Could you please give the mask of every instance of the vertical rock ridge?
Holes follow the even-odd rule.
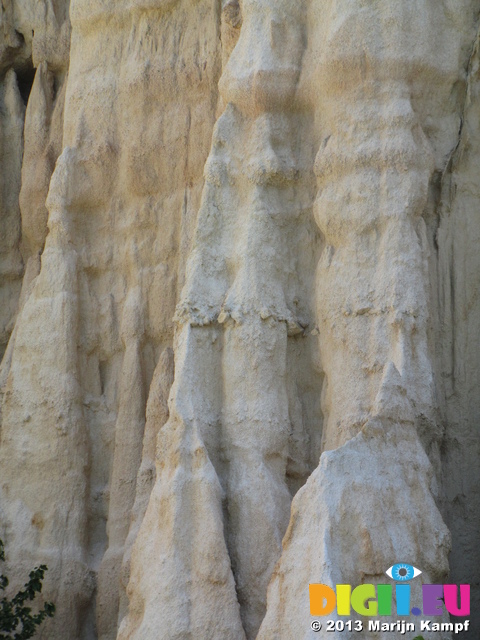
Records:
[[[117,618],[123,618],[124,612],[120,611],[120,602],[126,595],[121,593],[120,571],[124,553],[124,547],[129,528],[130,516],[135,500],[136,476],[141,463],[142,444],[145,422],[145,405],[141,351],[144,329],[142,325],[143,317],[139,287],[133,287],[129,293],[124,307],[121,332],[125,349],[119,386],[120,399],[115,430],[115,446],[110,491],[107,531],[108,537],[108,548],[102,560],[98,575],[98,598],[97,602],[98,620],[98,635],[100,639],[115,638],[117,631]]]
[[[193,638],[208,631],[210,637],[231,639],[244,638],[227,549],[223,537],[222,506],[222,489],[204,444],[205,433],[219,424],[218,384],[211,384],[206,395],[200,381],[211,375],[212,365],[219,362],[219,350],[211,345],[218,341],[218,330],[214,328],[197,328],[186,325],[176,340],[176,374],[171,396],[169,421],[159,432],[157,448],[157,477],[137,539],[132,552],[129,593],[129,611],[120,628],[118,638],[155,638],[160,628],[165,638]]]
[[[174,370],[174,357],[172,348],[166,347],[162,352],[155,370],[149,392],[146,408],[146,417],[141,464],[138,471],[136,482],[135,498],[128,535],[125,544],[125,551],[122,562],[121,582],[125,593],[120,595],[120,621],[125,616],[128,603],[126,592],[130,576],[131,554],[133,544],[137,536],[147,508],[150,494],[155,482],[156,474],[155,464],[156,442],[159,431],[165,424],[169,418],[168,397],[173,382]]]
[[[173,479],[165,474],[175,451],[159,446],[174,429],[186,442],[196,437],[225,495],[223,510],[215,485],[206,485],[213,493],[198,496],[209,503],[216,502],[218,522],[206,536],[221,535],[215,544],[224,550],[227,566],[231,562],[245,635],[254,639],[265,612],[266,588],[279,553],[289,517],[290,499],[286,478],[291,428],[287,382],[287,338],[302,333],[309,321],[298,314],[294,300],[300,289],[298,279],[299,224],[312,201],[294,197],[309,176],[302,154],[303,139],[296,133],[296,92],[304,46],[302,8],[283,3],[271,8],[266,2],[242,2],[242,29],[219,84],[225,108],[216,125],[211,152],[205,168],[205,185],[192,254],[187,265],[186,282],[177,313],[179,343],[191,345],[176,365],[176,378],[170,401],[175,410],[159,435],[156,485],[132,554],[132,570],[130,586],[130,612],[120,637],[147,637],[154,618],[170,638],[177,637],[178,623],[168,623],[146,605],[150,580],[158,584],[155,608],[161,612],[169,608],[159,578],[142,578],[140,555],[147,544],[163,555],[181,553],[181,541],[163,549],[159,541],[166,545],[157,505],[160,492],[170,492]],[[186,558],[180,554],[174,577],[179,594],[187,592],[190,603],[206,597],[210,588],[198,575],[185,574]],[[204,401],[215,392],[216,418],[204,419],[190,436],[189,432],[206,410],[201,404],[192,405],[189,388],[194,384]],[[209,611],[203,633],[220,638],[226,632]],[[201,376],[192,379],[190,360],[203,363]],[[233,607],[231,615],[237,615],[231,591],[223,591],[219,597]],[[125,629],[143,611],[134,636]],[[191,563],[199,556],[191,539],[189,551]],[[184,633],[195,630],[198,621],[192,618]],[[206,349],[218,350],[219,360],[213,361]],[[237,153],[240,139],[243,144],[242,154]]]
[[[72,226],[66,209],[67,159],[70,153],[67,148],[60,160],[51,183],[48,200],[50,234],[42,259],[42,269],[21,312],[3,404],[1,462],[3,469],[7,469],[11,459],[20,461],[13,476],[2,473],[2,503],[6,543],[12,550],[10,557],[17,572],[21,566],[24,575],[40,557],[49,567],[43,594],[57,603],[56,619],[45,624],[42,630],[43,637],[61,637],[56,630],[69,628],[74,637],[80,635],[84,616],[94,586],[86,561],[86,526],[87,472],[89,464],[89,452],[79,382],[77,352],[78,328],[78,298],[77,255],[72,242]],[[42,334],[32,329],[33,318],[40,319],[46,328]],[[29,487],[31,477],[40,478],[34,491],[24,491],[23,487]],[[56,489],[54,498],[51,493],[52,484]],[[25,400],[18,405],[19,395]]]
[[[24,134],[25,138],[25,150],[22,166],[22,186],[19,196],[19,200],[22,213],[22,251],[25,263],[32,256],[42,252],[47,232],[47,220],[48,214],[45,203],[51,176],[58,156],[62,151],[62,112],[55,117],[61,116],[59,126],[51,128],[54,121],[54,108],[63,112],[63,95],[55,102],[54,89],[55,75],[49,70],[47,62],[42,61],[36,71],[29,102],[26,110]]]
[[[11,68],[6,74],[0,90],[0,109],[2,114],[0,130],[0,150],[2,166],[2,173],[0,184],[0,363],[2,359],[13,328],[23,272],[23,264],[19,248],[21,226],[18,200],[21,184],[20,176],[22,163],[23,145],[23,124],[25,108],[18,88],[16,72]]]
[[[146,393],[162,350],[172,348],[173,316],[202,188],[202,172],[214,123],[219,69],[219,8],[204,0],[192,10],[189,2],[116,4],[108,20],[95,20],[96,11],[105,3],[81,2],[64,3],[55,1],[15,8],[11,21],[24,34],[26,58],[32,58],[38,70],[26,124],[33,151],[24,155],[22,190],[25,232],[23,249],[27,263],[21,306],[34,304],[39,268],[45,298],[70,295],[70,282],[56,279],[75,254],[76,272],[75,332],[71,326],[71,340],[76,343],[75,378],[79,386],[76,400],[83,413],[88,460],[83,471],[85,496],[75,484],[66,482],[58,508],[60,512],[69,492],[74,518],[85,518],[78,526],[90,585],[83,587],[82,569],[70,570],[68,581],[54,568],[60,565],[71,567],[69,552],[53,534],[46,537],[52,549],[46,554],[42,545],[28,556],[32,563],[47,562],[52,582],[63,585],[53,599],[59,612],[71,611],[71,622],[62,612],[49,623],[45,638],[94,638],[98,632],[115,637],[118,616],[123,617],[125,601],[124,555],[128,573],[128,552],[124,546],[135,501],[136,478],[141,462]],[[48,420],[38,408],[49,403],[50,387],[41,386],[43,377],[61,378],[63,365],[53,343],[47,341],[49,372],[34,366],[24,382],[13,396],[8,396],[9,375],[25,366],[24,334],[43,336],[39,326],[50,321],[47,316],[29,312],[19,314],[14,333],[21,341],[17,349],[12,339],[1,373],[5,428],[11,436],[1,478],[5,485],[15,484],[17,459],[29,432],[12,428],[26,411],[36,426],[35,437],[45,448],[50,441]],[[43,261],[43,240],[55,234],[55,226],[44,227],[41,191],[49,181],[48,172],[63,144],[70,149],[63,157],[64,199],[62,206],[69,226],[69,251],[57,252]],[[9,528],[23,531],[15,539],[5,536],[6,545],[28,550],[36,526],[21,519],[38,482],[34,448],[24,451],[25,466],[32,471],[27,481],[16,487],[16,513],[7,507]],[[106,551],[112,578],[107,591],[102,585],[92,599],[94,580]],[[77,456],[67,447],[56,447],[48,464],[60,470],[74,465],[69,459]],[[139,337],[122,327],[126,306],[133,307],[143,327]],[[131,305],[128,301],[131,289],[139,288]],[[108,550],[107,522],[113,548]],[[63,56],[70,56],[67,76]],[[17,566],[14,574],[20,576],[25,566]],[[42,479],[41,496],[49,481]],[[124,7],[123,20],[115,17]],[[70,16],[72,20],[71,50],[70,45]],[[121,484],[127,478],[129,491]],[[18,452],[10,460],[8,451]],[[59,524],[59,532],[69,527]],[[35,401],[35,412],[28,407]]]
[[[437,362],[442,414],[446,425],[442,443],[441,478],[442,511],[452,534],[451,572],[450,578],[453,583],[469,582],[479,584],[477,546],[471,547],[469,541],[477,530],[480,499],[479,489],[480,481],[477,461],[479,453],[477,432],[478,418],[478,396],[473,390],[477,386],[478,372],[474,364],[479,359],[477,335],[480,318],[477,245],[480,231],[474,201],[476,191],[479,135],[477,129],[480,93],[479,28],[476,19],[477,29],[467,68],[465,88],[461,104],[461,124],[448,166],[443,174],[439,210],[439,224],[436,236],[438,251],[436,266],[438,273],[438,323]],[[472,636],[480,629],[479,605],[480,601],[480,590],[472,586],[471,603]]]
[[[316,104],[324,138],[314,165],[319,187],[314,216],[327,243],[317,271],[317,296],[320,352],[326,377],[324,447],[319,466],[294,500],[289,528],[283,542],[283,552],[269,585],[267,613],[257,638],[330,637],[325,627],[316,635],[309,627],[308,583],[354,584],[379,581],[392,562],[406,561],[423,569],[421,581],[442,580],[447,576],[450,535],[434,501],[435,485],[432,469],[414,427],[424,416],[433,422],[437,416],[434,396],[432,360],[428,352],[429,299],[428,246],[423,218],[432,174],[436,163],[435,150],[424,133],[412,99],[411,79],[429,57],[422,45],[405,46],[402,37],[414,38],[415,28],[400,35],[400,25],[427,22],[431,7],[427,1],[414,14],[404,5],[390,3],[365,9],[359,23],[355,3],[331,2],[311,25],[322,33],[324,46],[316,67],[319,100]],[[440,60],[435,73],[448,88],[450,70]],[[352,638],[356,632],[333,633]],[[421,504],[425,507],[412,513],[412,506]],[[284,602],[296,603],[287,612]],[[379,636],[364,630],[364,637]],[[383,489],[374,489],[379,480]],[[428,546],[420,543],[428,536]]]

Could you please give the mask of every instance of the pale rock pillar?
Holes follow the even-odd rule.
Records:
[[[141,357],[141,349],[144,330],[142,308],[139,287],[133,287],[130,291],[124,306],[121,332],[125,350],[119,388],[120,400],[115,430],[115,446],[110,491],[108,522],[108,547],[101,564],[98,576],[97,627],[100,639],[115,638],[121,598],[125,597],[120,578],[125,543],[129,529],[131,512],[135,500],[136,478],[141,461],[142,445],[145,423],[145,396]]]
[[[21,312],[21,322],[17,328],[11,367],[6,381],[3,408],[1,442],[3,535],[17,581],[20,574],[27,574],[35,564],[44,563],[49,567],[42,595],[56,603],[57,610],[54,618],[43,624],[40,637],[52,639],[81,636],[85,612],[94,588],[93,578],[87,565],[86,548],[87,514],[86,507],[89,460],[88,436],[85,427],[77,358],[78,336],[78,297],[77,254],[72,243],[72,231],[67,206],[70,195],[68,166],[72,161],[73,151],[66,149],[59,160],[50,188],[47,204],[49,211],[49,236],[42,258],[42,270]],[[21,404],[17,401],[20,394],[24,400]],[[45,330],[38,331],[39,321]],[[9,464],[14,458],[16,465]]]
[[[303,3],[249,1],[242,2],[242,30],[219,83],[225,109],[215,127],[211,152],[205,168],[205,186],[192,253],[187,267],[186,282],[176,316],[178,324],[175,348],[175,380],[170,399],[170,418],[158,435],[156,483],[132,553],[129,614],[121,626],[119,638],[153,638],[160,627],[164,638],[199,636],[223,639],[255,638],[265,612],[265,594],[272,571],[281,553],[281,541],[288,523],[291,499],[286,480],[291,424],[287,383],[287,339],[306,328],[296,311],[297,277],[297,231],[308,199],[295,198],[305,170],[298,130],[296,93],[304,47]]]
[[[0,160],[2,168],[0,180],[0,363],[3,357],[13,328],[21,286],[21,279],[23,272],[23,263],[19,248],[21,229],[20,212],[18,198],[21,186],[20,178],[23,150],[23,125],[25,109],[18,87],[16,72],[11,68],[6,74],[0,86]]]
[[[323,139],[314,166],[319,188],[313,213],[326,242],[317,272],[317,312],[320,350],[326,378],[324,393],[324,449],[319,466],[294,499],[288,533],[283,542],[283,552],[269,587],[267,612],[258,639],[356,637],[356,631],[327,633],[326,624],[316,635],[310,628],[308,583],[349,584],[388,582],[385,572],[395,562],[409,562],[424,572],[413,585],[412,606],[417,605],[421,582],[443,582],[447,576],[450,536],[435,503],[436,485],[431,466],[414,427],[423,421],[435,425],[433,370],[428,347],[428,249],[424,219],[430,182],[435,165],[435,153],[423,130],[412,99],[414,78],[420,74],[429,91],[442,90],[452,79],[450,61],[434,56],[433,45],[442,26],[431,2],[371,4],[339,1],[324,3],[321,10],[311,2],[310,23],[319,57],[311,57],[314,106]],[[361,637],[390,637],[390,633],[377,634],[364,631]]]

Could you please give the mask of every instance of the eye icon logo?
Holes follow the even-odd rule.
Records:
[[[407,582],[420,575],[423,572],[411,565],[404,563],[398,563],[393,565],[386,571],[386,575],[398,582]]]

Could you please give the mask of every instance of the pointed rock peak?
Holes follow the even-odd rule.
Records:
[[[142,337],[144,332],[144,312],[142,298],[142,293],[140,287],[137,285],[130,289],[127,295],[123,310],[121,329],[121,334],[122,338],[125,343],[132,339],[138,339]]]
[[[18,119],[23,120],[25,108],[19,87],[19,78],[13,69],[9,69],[5,75],[3,100],[6,111],[6,115],[7,119],[17,118]]]
[[[406,393],[402,383],[402,379],[401,375],[393,362],[389,361],[385,366],[382,380],[382,387],[389,386],[401,387],[404,389],[404,393]]]
[[[54,74],[49,71],[47,63],[43,60],[39,65],[35,72],[31,92],[33,95],[33,99],[29,102],[30,110],[35,110],[36,113],[40,112],[45,118],[48,112],[50,118],[53,106],[54,96]]]
[[[406,422],[413,423],[414,418],[413,409],[402,381],[402,377],[395,366],[393,362],[389,361],[385,367],[381,385],[376,397],[373,409],[374,415],[383,418],[387,418],[393,421],[405,423]]]

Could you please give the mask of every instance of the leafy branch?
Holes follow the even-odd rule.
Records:
[[[5,594],[0,601],[0,640],[26,640],[33,637],[36,629],[47,617],[53,617],[55,610],[55,605],[47,601],[38,613],[32,613],[32,609],[25,604],[34,600],[37,594],[41,593],[44,574],[48,569],[46,565],[40,565],[32,570],[29,574],[29,579],[21,590],[10,600]],[[4,593],[10,581],[3,573],[0,577],[0,591]],[[0,561],[5,562],[4,542],[0,538]]]

